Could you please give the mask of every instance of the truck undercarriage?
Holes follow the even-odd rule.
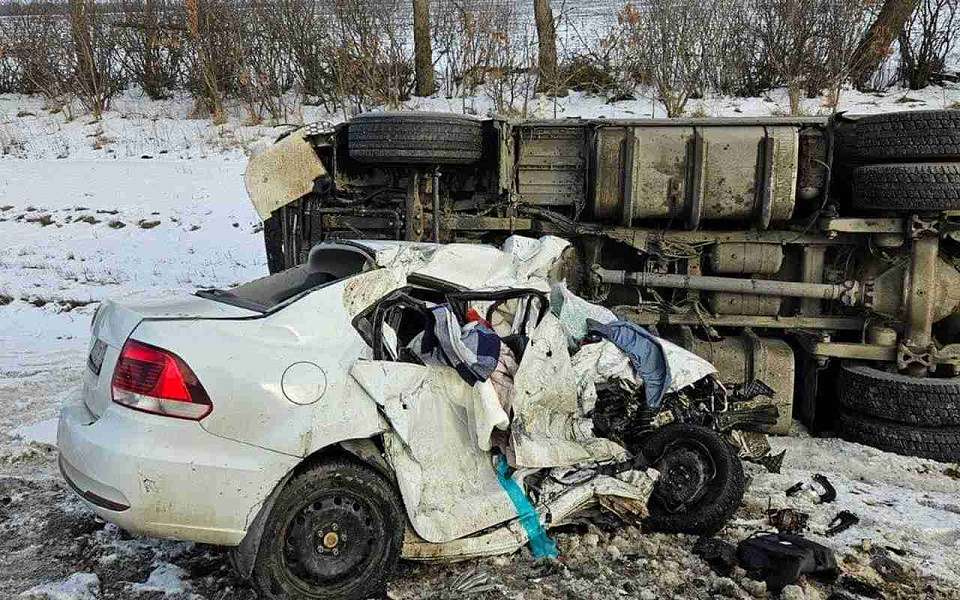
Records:
[[[852,118],[507,121],[432,113],[368,113],[336,127],[314,125],[294,131],[250,163],[246,185],[264,222],[269,268],[274,272],[301,263],[313,245],[324,239],[354,238],[449,242],[499,242],[511,234],[556,234],[574,242],[565,260],[563,273],[572,290],[714,362],[726,383],[739,384],[761,379],[773,388],[783,416],[771,432],[788,433],[792,413],[814,430],[838,428],[844,437],[894,451],[944,460],[960,460],[960,279],[956,211],[960,209],[960,111],[925,111]]]

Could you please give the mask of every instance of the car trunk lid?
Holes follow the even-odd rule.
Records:
[[[93,322],[83,385],[83,398],[88,409],[97,417],[101,416],[112,401],[111,384],[114,369],[124,344],[142,321],[151,320],[240,319],[262,316],[254,311],[191,295],[184,294],[160,301],[137,304],[122,304],[109,300],[104,301],[98,309]]]

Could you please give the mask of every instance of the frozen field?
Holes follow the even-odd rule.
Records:
[[[107,297],[124,298],[235,284],[266,273],[260,222],[247,201],[242,182],[246,154],[272,139],[281,129],[242,126],[235,120],[221,127],[185,118],[188,107],[181,102],[146,103],[129,94],[100,122],[48,114],[37,99],[0,95],[0,598],[187,598],[217,600],[254,597],[245,584],[232,576],[222,551],[212,547],[134,538],[95,519],[69,492],[57,474],[52,424],[63,393],[78,383],[83,368],[89,323],[97,302]],[[933,462],[904,458],[836,440],[799,437],[772,440],[776,449],[788,449],[782,474],[772,476],[755,468],[745,504],[721,537],[734,542],[765,526],[766,507],[792,506],[811,513],[810,536],[836,549],[847,574],[838,584],[807,582],[792,597],[825,598],[832,593],[880,593],[889,597],[960,597],[960,468]],[[763,588],[736,571],[730,578],[719,577],[689,551],[694,538],[590,528],[560,534],[561,560],[554,564],[536,564],[525,554],[447,566],[404,565],[390,592],[393,598],[459,598],[468,592],[456,588],[464,574],[475,571],[494,585],[474,598],[613,598],[766,597]],[[960,101],[960,86],[875,96],[846,92],[840,108],[853,112],[949,106]],[[648,117],[658,107],[649,99],[612,104],[574,93],[568,98],[533,107],[540,116],[621,116]],[[786,99],[780,93],[766,98],[704,100],[700,110],[710,116],[782,114]],[[827,475],[839,491],[835,504],[817,504],[815,495],[784,496],[784,489],[817,473]],[[484,99],[411,101],[411,108],[487,111]],[[861,523],[833,538],[819,535],[841,508],[857,513]],[[829,111],[816,99],[804,106],[811,115]],[[338,118],[306,110],[305,119]]]

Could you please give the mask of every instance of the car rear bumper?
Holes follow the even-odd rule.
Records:
[[[97,419],[78,397],[66,403],[61,412],[58,428],[61,473],[72,489],[102,518],[136,534],[231,546],[239,544],[262,503],[285,474],[297,464],[297,458],[209,434],[195,422],[146,414],[115,405],[110,407]]]

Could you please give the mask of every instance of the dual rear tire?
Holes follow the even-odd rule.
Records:
[[[931,110],[890,113],[863,117],[856,121],[849,159],[861,165],[853,170],[853,205],[858,209],[910,213],[938,212],[960,209],[960,110]]]
[[[840,401],[840,432],[844,439],[903,455],[914,456],[948,462],[960,462],[960,377],[944,378],[919,378],[885,371],[861,364],[845,363],[841,365],[838,394]]]

